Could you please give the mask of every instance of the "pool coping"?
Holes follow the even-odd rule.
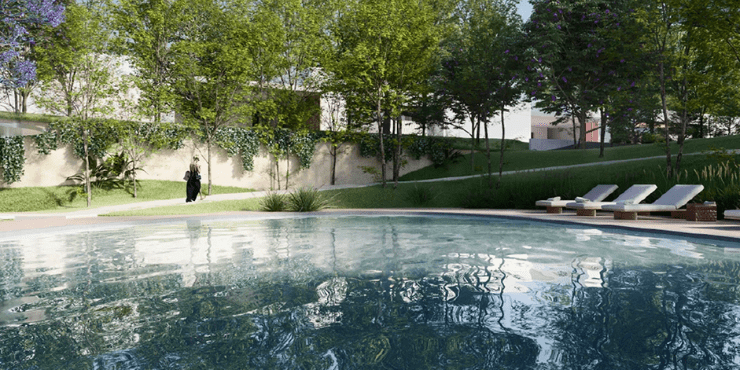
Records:
[[[550,214],[537,210],[521,210],[463,209],[445,208],[443,209],[332,209],[309,213],[267,212],[250,211],[187,215],[107,217],[73,218],[57,217],[53,216],[0,222],[0,238],[4,239],[31,234],[54,232],[69,232],[92,228],[109,227],[122,227],[144,223],[151,224],[173,222],[178,220],[238,218],[242,217],[250,219],[263,218],[276,218],[309,216],[378,215],[397,215],[401,216],[436,215],[485,217],[554,223],[564,225],[576,225],[634,232],[655,233],[705,240],[709,239],[739,244],[736,246],[740,249],[740,221],[694,222],[657,216],[641,216],[638,221],[612,219],[612,213],[600,212],[594,217],[579,217],[574,213]]]

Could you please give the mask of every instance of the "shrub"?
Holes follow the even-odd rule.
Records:
[[[314,188],[302,187],[291,192],[288,197],[287,206],[288,210],[296,212],[313,212],[329,207],[329,200],[322,195],[318,190]]]
[[[436,194],[433,188],[429,186],[421,186],[417,184],[407,190],[405,196],[408,201],[414,206],[422,206],[427,204],[436,198]]]
[[[685,170],[680,178],[686,178],[685,183],[696,183],[704,185],[704,190],[693,201],[715,201],[717,205],[718,218],[723,218],[724,210],[740,208],[740,165],[736,164],[733,157],[733,161],[727,160],[719,164],[706,166],[700,170],[695,170],[690,172]]]
[[[665,139],[661,134],[655,133],[646,132],[642,134],[641,141],[643,144],[654,143],[665,143]]]
[[[287,196],[284,194],[273,192],[268,192],[265,197],[262,198],[259,203],[259,208],[261,211],[272,212],[278,212],[285,211],[287,207]]]

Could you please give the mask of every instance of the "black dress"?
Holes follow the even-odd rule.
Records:
[[[196,200],[201,188],[200,176],[199,172],[191,172],[191,173],[187,181],[186,190],[186,202],[192,202]]]

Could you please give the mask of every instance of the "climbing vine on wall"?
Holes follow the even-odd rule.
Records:
[[[76,119],[68,120],[50,123],[47,131],[41,134],[32,136],[38,148],[40,154],[48,155],[52,151],[58,149],[59,143],[68,144],[72,146],[76,155],[80,158],[85,158],[84,150],[83,133],[86,129],[88,137],[88,153],[91,157],[98,158],[102,158],[106,155],[112,144],[118,142],[118,134],[115,128],[116,121],[97,119],[84,121]]]
[[[23,136],[14,136],[12,137],[0,137],[0,166],[2,169],[2,177],[3,181],[9,184],[19,181],[24,172],[23,168],[25,160],[25,153]]]
[[[254,157],[258,154],[260,143],[258,135],[255,131],[239,127],[226,127],[219,130],[216,135],[216,143],[227,152],[229,156],[239,155],[242,161],[242,166],[245,171],[253,171],[254,167]]]
[[[443,138],[412,136],[402,136],[402,149],[407,150],[412,157],[418,160],[423,156],[429,156],[435,166],[441,166],[447,158],[449,158],[454,150],[451,144]],[[360,154],[364,157],[377,157],[380,151],[378,134],[363,134],[357,139],[360,149]],[[384,148],[386,161],[392,160],[394,151],[397,144],[397,138],[393,135],[384,135]]]

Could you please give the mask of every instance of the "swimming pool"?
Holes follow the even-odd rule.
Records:
[[[374,369],[494,368],[515,369],[728,369],[740,366],[740,250],[708,242],[695,242],[649,234],[625,234],[590,228],[477,217],[405,216],[329,216],[232,219],[197,219],[60,232],[7,236],[0,240],[0,368],[19,369]]]

